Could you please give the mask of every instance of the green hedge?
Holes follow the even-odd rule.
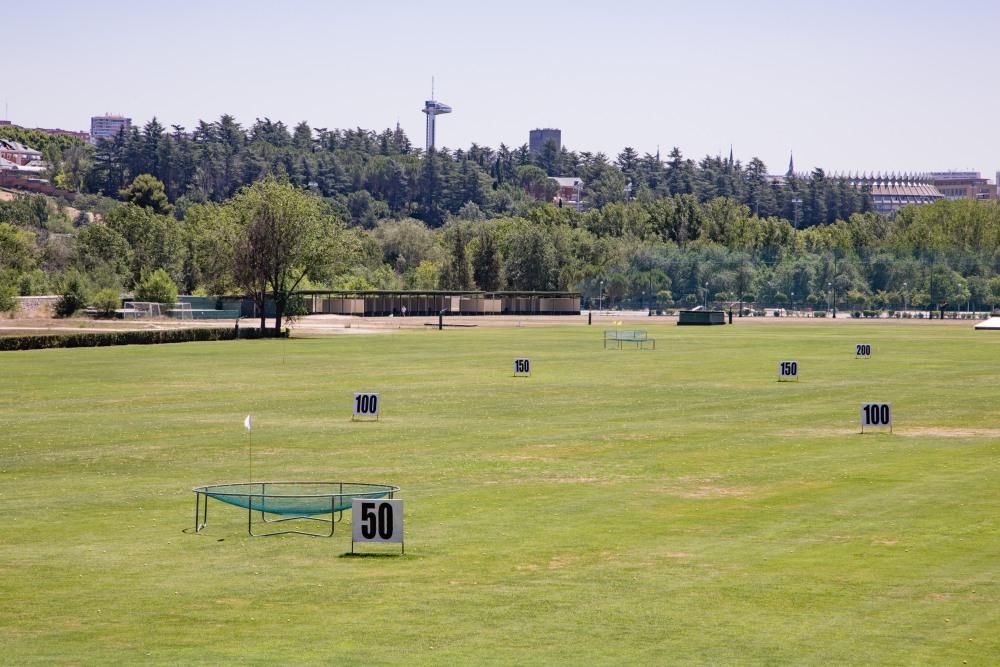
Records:
[[[39,335],[0,337],[0,351],[26,350],[54,348],[91,347],[136,344],[152,344],[233,340],[237,337],[235,328],[199,328],[197,329],[146,330],[119,332]],[[239,339],[257,339],[262,337],[259,328],[240,328]],[[288,337],[288,329],[281,332],[281,337]]]

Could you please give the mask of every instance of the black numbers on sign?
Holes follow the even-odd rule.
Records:
[[[358,394],[355,399],[356,400],[355,411],[358,414],[376,414],[378,407],[378,396],[373,394]]]
[[[362,536],[366,539],[374,539],[378,535],[381,539],[388,540],[393,536],[393,515],[392,506],[387,503],[363,502],[361,506],[361,515],[362,519],[361,530]],[[376,513],[375,509],[377,503],[379,507]]]
[[[373,511],[376,503],[368,502],[363,502],[361,508],[361,515],[362,519],[361,532],[365,539],[374,539],[377,529],[377,514]]]
[[[379,507],[378,516],[379,525],[378,530],[379,536],[383,539],[390,539],[393,534],[393,516],[392,507],[389,503],[384,503]]]
[[[530,372],[530,359],[515,359],[515,372],[519,374],[526,374]]]
[[[865,414],[865,419],[866,425],[889,425],[891,417],[889,404],[868,404],[863,407]]]
[[[856,344],[856,356],[870,356],[871,352],[871,348],[870,344]]]
[[[781,362],[781,376],[797,376],[797,362]]]

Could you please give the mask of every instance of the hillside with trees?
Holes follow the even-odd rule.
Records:
[[[998,246],[1000,211],[996,203],[957,201],[905,209],[892,219],[873,212],[868,195],[818,169],[807,178],[768,179],[765,163],[712,156],[693,161],[674,148],[664,160],[626,147],[613,160],[600,153],[489,147],[423,152],[400,131],[332,130],[260,120],[247,129],[227,116],[189,131],[176,125],[167,130],[155,120],[93,148],[74,144],[64,148],[54,175],[82,191],[75,204],[101,209],[98,223],[70,220],[44,197],[24,196],[0,204],[0,290],[7,294],[62,293],[70,282],[89,294],[110,289],[133,292],[145,277],[161,269],[184,294],[254,293],[233,260],[239,249],[231,231],[242,224],[263,189],[279,199],[294,191],[295,209],[312,222],[307,228],[285,227],[291,238],[319,229],[336,243],[323,246],[306,271],[294,270],[284,288],[391,289],[575,290],[608,306],[670,306],[719,301],[828,308],[833,300],[851,309],[929,308],[944,303],[985,309],[1000,301]],[[581,211],[551,203],[555,175],[581,177],[587,206]]]

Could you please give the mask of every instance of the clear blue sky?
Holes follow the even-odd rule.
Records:
[[[0,68],[0,103],[8,102],[10,120],[22,125],[88,129],[90,115],[119,111],[141,124],[156,115],[162,123],[187,126],[231,112],[244,125],[265,116],[291,124],[305,119],[314,127],[386,128],[399,121],[415,143],[423,145],[423,102],[429,95],[430,76],[436,75],[438,99],[454,107],[454,113],[438,119],[438,144],[453,147],[526,143],[529,129],[550,126],[562,128],[564,146],[614,155],[627,144],[642,152],[679,146],[687,156],[698,158],[734,147],[737,158],[762,157],[772,172],[784,172],[792,148],[799,169],[821,166],[829,170],[906,170],[977,169],[992,179],[1000,164],[995,126],[1000,108],[1000,3],[974,0],[954,4],[919,0],[810,2],[742,1],[494,2],[431,0],[424,2],[293,1],[280,2],[234,1],[101,3],[58,1],[11,3],[2,10],[5,56]]]

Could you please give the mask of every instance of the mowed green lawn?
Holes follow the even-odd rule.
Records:
[[[4,353],[0,357],[0,660],[4,664],[219,663],[376,665],[766,663],[996,664],[1000,656],[1000,335],[940,324],[741,325],[730,328],[649,327],[656,351],[604,351],[599,326],[401,332],[397,334]],[[243,416],[254,414],[254,478],[388,482],[404,487],[407,550],[404,557],[351,558],[348,524],[332,538],[246,536],[246,511],[212,501],[207,530],[193,536],[194,486],[248,478]],[[862,401],[891,401],[896,434],[858,434]],[[351,423],[353,391],[379,391],[383,416],[378,423]],[[777,362],[798,360],[800,382],[777,383]],[[533,377],[511,377],[515,356],[531,357]],[[874,346],[871,360],[853,358],[858,341]]]

